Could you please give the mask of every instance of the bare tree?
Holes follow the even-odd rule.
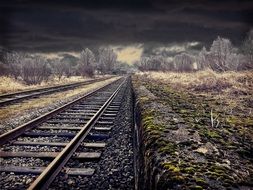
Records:
[[[90,77],[94,75],[95,58],[95,57],[93,53],[90,49],[87,48],[81,52],[79,64],[78,68],[81,75],[84,76],[88,76]]]
[[[177,55],[174,57],[174,63],[177,71],[183,72],[187,72],[195,70],[194,69],[194,57],[186,53],[182,53]]]
[[[152,56],[149,61],[149,70],[155,71],[162,70],[165,66],[165,62],[166,62],[163,56]]]
[[[199,53],[197,59],[197,64],[198,70],[200,70],[205,69],[208,65],[208,53],[205,47],[203,47],[201,51]]]
[[[42,82],[44,80],[48,80],[48,79],[51,74],[51,69],[45,59],[37,56],[36,57],[32,57],[26,58],[22,60],[21,77],[25,83],[30,84],[38,84]]]
[[[234,56],[235,55],[231,55],[235,52],[234,46],[233,48],[231,41],[228,39],[218,37],[216,40],[214,40],[212,45],[210,49],[209,67],[214,70],[220,72],[222,72],[233,69],[232,68],[230,63],[231,59],[230,56]]]
[[[8,75],[9,70],[8,65],[3,62],[0,60],[0,76],[4,76]]]
[[[148,57],[142,57],[139,63],[138,64],[138,69],[142,71],[145,71],[149,70],[149,64],[150,58]]]
[[[64,73],[67,78],[68,78],[72,75],[74,71],[73,72],[74,68],[75,67],[72,67],[70,62],[68,62],[65,60],[61,60],[62,66],[64,69]]]
[[[22,73],[20,73],[22,65],[22,62],[26,56],[25,54],[21,53],[14,52],[12,53],[6,53],[5,58],[4,56],[5,61],[8,65],[9,74],[15,78],[16,80],[20,75]]]
[[[244,70],[247,69],[253,69],[253,29],[251,29],[248,34],[248,35],[243,44],[242,49],[243,54],[246,56],[243,62],[245,62],[240,64],[240,69]]]
[[[57,59],[50,60],[53,71],[53,74],[57,76],[60,81],[62,77],[63,77],[65,68],[64,67],[60,59],[56,58]]]
[[[151,71],[166,70],[168,65],[167,66],[167,62],[166,59],[162,56],[154,56],[150,57],[142,57],[140,61],[137,66],[138,66],[138,69],[142,71]]]
[[[167,71],[174,71],[175,69],[175,65],[173,61],[171,60],[165,62],[164,70]]]
[[[113,71],[116,64],[117,56],[117,55],[112,49],[108,48],[100,48],[99,51],[98,68],[99,71],[103,73],[112,73],[112,71]]]

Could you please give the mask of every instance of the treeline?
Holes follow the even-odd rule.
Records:
[[[23,81],[27,84],[37,84],[50,79],[50,77],[58,77],[59,81],[62,77],[79,76],[92,77],[96,74],[113,74],[120,71],[119,65],[116,60],[117,60],[117,55],[112,49],[108,48],[99,48],[97,52],[97,57],[90,49],[86,48],[80,52],[80,58],[76,58],[77,60],[72,61],[69,59],[64,58],[60,59],[59,58],[53,59],[47,59],[43,57],[39,56],[30,55],[23,53],[11,52],[13,53],[7,52],[3,57],[3,61],[0,61],[0,75],[9,76],[19,79]]]
[[[248,35],[241,48],[234,47],[229,39],[219,37],[215,40],[213,42],[209,50],[209,52],[204,46],[198,55],[194,55],[184,52],[174,56],[173,59],[169,59],[163,56],[156,56],[144,57],[135,65],[142,71],[168,71],[189,72],[193,71],[202,70],[208,68],[218,72],[222,72],[232,70],[236,71],[241,70],[248,70],[253,69],[253,30],[251,30]]]

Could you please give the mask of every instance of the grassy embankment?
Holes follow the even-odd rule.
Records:
[[[144,158],[144,165],[143,176],[151,179],[151,186],[162,189],[164,188],[185,189],[215,189],[238,188],[242,186],[252,186],[253,170],[252,162],[253,124],[252,110],[253,108],[253,73],[249,72],[239,73],[231,72],[220,74],[215,73],[211,71],[202,71],[195,73],[159,73],[153,72],[149,73],[139,74],[133,77],[133,82],[139,103],[139,107],[141,114],[141,122],[143,129],[142,133],[144,144],[142,151]]]

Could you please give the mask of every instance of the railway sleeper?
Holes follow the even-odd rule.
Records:
[[[69,109],[65,112],[79,113],[95,113],[98,111],[96,110],[90,110],[92,109],[87,110],[83,110],[73,109]]]
[[[103,113],[102,116],[115,117],[118,115],[114,113],[113,114],[111,113],[112,114],[108,113]]]
[[[106,111],[117,111],[118,113],[119,108],[112,108],[108,107],[107,109],[106,107]]]
[[[91,117],[87,117],[78,115],[77,116],[73,115],[63,115],[65,116],[56,115],[56,116],[52,118],[54,119],[71,119],[69,120],[73,119],[72,120],[76,119],[83,120],[87,120],[91,119]],[[112,117],[104,116],[99,118],[100,121],[104,120],[106,121],[110,120],[114,120],[116,118]]]
[[[30,158],[54,159],[60,152],[26,152],[24,151],[16,152],[0,151],[0,154],[1,158],[11,158],[15,157]],[[74,153],[72,156],[73,159],[92,160],[95,160],[100,158],[101,157],[101,153],[99,152],[81,152],[79,153]]]
[[[78,115],[74,116],[76,115],[68,115],[60,116],[62,115],[57,115],[54,117],[52,118],[56,120],[59,119],[68,119],[72,120],[76,119],[81,120],[86,120],[86,121],[91,119],[91,117],[87,117]]]
[[[102,107],[102,105],[90,105],[82,106],[78,105],[73,107],[71,108],[74,109],[72,108],[77,109],[88,109],[86,108],[91,109],[98,109]]]
[[[101,117],[100,116],[99,121],[114,121],[115,119],[115,117],[111,117],[103,116],[105,117]]]
[[[90,112],[91,111],[96,111],[97,112],[98,111],[100,107],[95,108],[93,107],[89,107],[85,108],[81,107],[83,108],[75,107],[73,107],[69,110],[83,111],[88,111],[86,109],[88,108]]]
[[[95,123],[102,125],[113,125],[114,122],[110,121],[98,121]]]
[[[53,142],[30,142],[20,141],[16,141],[12,143],[12,145],[27,146],[47,146],[60,147],[64,147],[69,143]],[[106,143],[83,143],[80,145],[86,148],[104,148],[106,145]]]
[[[114,114],[118,113],[118,110],[105,110],[104,114],[105,113]]]
[[[72,115],[76,115],[85,117],[89,116],[93,116],[95,114],[93,113],[74,113],[68,112],[64,112],[57,115],[61,116],[65,116],[68,115],[66,116]]]
[[[9,167],[3,166],[5,167],[0,167],[0,171],[3,172],[10,173],[12,172],[16,174],[33,174],[38,175],[44,171],[45,169],[45,167],[26,167],[8,166]],[[64,168],[61,172],[62,174],[66,174],[72,176],[90,176],[94,174],[95,170],[96,169],[88,168]]]
[[[84,106],[88,105],[92,106],[93,105],[101,105],[102,106],[103,105],[105,101],[98,101],[88,102],[84,101],[86,102],[82,102],[78,104]]]
[[[52,124],[86,124],[86,121],[88,120],[50,120],[45,123]],[[100,120],[96,122],[97,124],[108,125],[113,125],[113,121],[102,121]]]
[[[75,133],[59,132],[51,133],[53,132],[27,132],[22,135],[22,136],[35,137],[47,137],[54,136],[52,137],[56,136],[61,137],[73,138],[77,135]],[[105,140],[109,138],[109,135],[105,134],[90,134],[92,133],[88,134],[86,138],[89,140]]]
[[[63,126],[59,127],[53,126],[41,126],[36,129],[48,130],[52,129],[53,130],[60,130],[58,129],[65,130],[80,130],[83,128],[81,127],[71,127]],[[96,131],[109,131],[113,128],[111,127],[93,127],[92,129]]]
[[[48,121],[45,123],[52,124],[86,124],[86,121],[76,120],[64,120],[56,119],[52,119]]]
[[[91,114],[93,115],[97,112],[93,110],[92,111],[90,110],[84,110],[82,111],[78,110],[80,111],[76,110],[68,110],[60,114],[65,114],[63,113],[70,114],[68,113],[77,114]]]
[[[110,108],[108,109],[113,109],[113,108],[117,109],[120,108],[120,105],[108,105],[110,106],[106,109]]]

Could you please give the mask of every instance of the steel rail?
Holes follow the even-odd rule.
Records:
[[[55,115],[63,111],[73,105],[77,103],[86,98],[91,96],[98,91],[103,89],[112,84],[120,80],[122,78],[120,78],[116,80],[99,88],[92,91],[87,94],[72,101],[51,111],[28,122],[13,129],[8,132],[4,133],[5,134],[0,135],[0,146],[1,146],[11,140],[21,135],[26,131],[36,127],[37,125],[42,123],[50,118]]]
[[[104,78],[97,79],[81,82],[64,85],[60,85],[56,86],[43,88],[31,90],[23,91],[19,92],[11,93],[0,95],[0,98],[11,98],[12,96],[23,95],[25,96],[17,97],[13,97],[13,99],[6,100],[2,101],[0,101],[0,106],[2,106],[16,101],[30,98],[42,95],[47,94],[54,92],[61,91],[67,89],[69,89],[84,85],[88,85],[93,83],[105,80],[112,78],[113,77],[108,77]],[[31,93],[33,94],[28,94]],[[34,94],[35,93],[37,94]]]
[[[28,189],[29,190],[47,189],[52,182],[62,169],[64,166],[68,161],[76,150],[80,145],[86,137],[91,129],[99,118],[110,104],[118,93],[121,87],[124,83],[126,79],[118,86],[118,87],[114,92],[109,98],[97,112],[82,128],[77,134],[67,145],[57,156],[46,168],[40,175],[31,185]]]

